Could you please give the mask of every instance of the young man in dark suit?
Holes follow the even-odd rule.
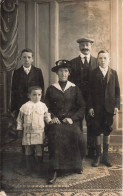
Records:
[[[70,61],[71,63],[72,69],[71,74],[69,80],[77,85],[80,89],[82,93],[85,103],[86,104],[88,99],[89,89],[88,80],[89,82],[89,76],[92,70],[94,70],[97,66],[97,59],[90,54],[91,52],[92,45],[94,41],[94,40],[87,38],[81,38],[77,40],[77,42],[79,45],[80,52],[79,56],[75,58]],[[88,154],[88,158],[93,158],[95,153],[94,140],[93,136],[91,133],[91,129],[89,128],[89,124],[88,111],[86,106],[85,113],[85,118],[87,126],[87,144]]]
[[[14,71],[12,80],[11,97],[11,112],[16,111],[17,115],[18,114],[19,108],[25,103],[29,100],[28,97],[27,92],[28,94],[28,88],[32,86],[39,86],[42,88],[42,92],[44,92],[44,81],[41,69],[37,68],[32,65],[33,61],[33,53],[31,49],[23,49],[21,53],[21,56],[22,66],[18,69]]]
[[[110,134],[112,130],[111,126],[113,123],[113,116],[117,113],[120,108],[120,90],[117,72],[109,67],[110,61],[110,57],[108,51],[104,50],[101,50],[98,54],[98,61],[99,67],[94,70],[91,74],[90,81],[90,91],[88,103],[89,113],[92,118],[91,126],[93,129],[93,134],[95,135],[96,145],[96,157],[93,162],[92,165],[93,167],[97,167],[100,163],[101,162],[105,165],[109,167],[111,167],[112,166],[108,159],[108,151],[110,139]],[[100,135],[103,134],[103,152],[102,159],[100,159],[101,157],[101,140]]]

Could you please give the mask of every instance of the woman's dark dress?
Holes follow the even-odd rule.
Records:
[[[58,117],[61,122],[61,124],[57,124],[49,125],[48,132],[49,151],[50,163],[50,167],[56,170],[57,169],[81,169],[82,165],[82,160],[85,154],[85,145],[82,132],[80,129],[80,125],[82,118],[83,120],[84,112],[84,108],[85,108],[83,99],[80,91],[79,88],[72,83],[68,81],[64,90],[63,92],[59,84],[59,83],[52,85],[48,88],[46,93],[45,102],[52,116],[52,118],[54,117]],[[72,125],[68,124],[65,124],[61,121],[65,118],[70,118],[74,121]]]

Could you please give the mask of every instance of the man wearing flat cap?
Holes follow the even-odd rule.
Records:
[[[77,40],[77,42],[79,45],[80,53],[79,51],[79,56],[75,58],[70,61],[71,63],[72,69],[71,74],[69,80],[77,85],[80,89],[82,93],[85,103],[87,103],[89,91],[89,78],[90,72],[96,68],[97,66],[97,59],[90,54],[91,52],[92,45],[94,42],[94,40],[89,38],[81,38]],[[94,144],[94,140],[93,136],[89,127],[89,119],[88,110],[86,106],[85,114],[85,118],[87,126],[87,142],[88,156],[89,158],[93,158],[94,157],[95,149]]]

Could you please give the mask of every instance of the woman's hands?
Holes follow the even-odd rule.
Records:
[[[61,124],[60,120],[56,117],[54,117],[50,122],[50,124]],[[63,121],[63,123],[68,124],[73,124],[73,122],[71,118],[65,118],[61,121]]]
[[[94,117],[94,109],[92,107],[89,111],[89,115],[92,117]]]
[[[61,124],[60,120],[56,117],[54,117],[50,122],[50,124]]]
[[[63,122],[66,124],[73,124],[73,120],[70,118],[66,118],[62,120],[64,121]]]

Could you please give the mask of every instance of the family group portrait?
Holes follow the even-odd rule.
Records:
[[[0,196],[123,196],[122,178],[123,176],[122,157],[123,153],[122,144],[122,122],[123,88],[122,84],[123,72],[123,0],[0,0],[0,23],[1,27],[0,32],[0,86]]]

